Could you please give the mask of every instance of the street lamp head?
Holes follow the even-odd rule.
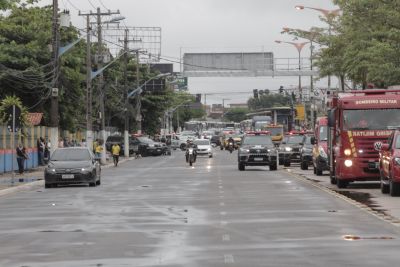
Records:
[[[281,42],[282,44],[282,41],[276,40],[275,41],[275,42],[280,44]]]
[[[172,74],[170,73],[162,73],[158,74],[156,77],[155,75],[155,79],[161,78],[164,77],[169,76]]]
[[[298,10],[302,10],[306,7],[299,5],[298,5],[294,7]]]
[[[292,29],[288,27],[284,27],[282,28],[283,32],[288,32],[292,30]]]
[[[123,16],[117,16],[113,18],[106,22],[107,23],[111,23],[120,21],[125,19],[125,17]]]

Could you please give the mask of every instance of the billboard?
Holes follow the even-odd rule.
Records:
[[[183,57],[183,61],[184,71],[267,71],[272,71],[274,68],[274,60],[272,52],[248,52],[244,53],[185,53]]]

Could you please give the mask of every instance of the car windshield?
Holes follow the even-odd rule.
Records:
[[[194,144],[199,145],[210,145],[210,144],[209,140],[196,140],[195,139]]]
[[[400,109],[372,109],[370,110],[345,110],[343,113],[343,130],[373,130],[392,129],[400,127]]]
[[[286,143],[289,144],[298,144],[302,143],[304,137],[301,135],[294,135],[292,136],[287,136],[286,139]]]
[[[328,127],[326,126],[320,126],[319,137],[321,142],[322,141],[327,141],[328,137],[327,139],[328,133]]]
[[[272,136],[281,135],[283,134],[283,128],[270,127],[266,127],[265,130],[270,132]]]
[[[52,155],[51,157],[51,161],[89,161],[91,160],[90,153],[87,149],[66,148],[64,149],[56,149]]]
[[[273,143],[270,136],[262,135],[258,136],[246,136],[243,140],[243,145],[273,145]]]

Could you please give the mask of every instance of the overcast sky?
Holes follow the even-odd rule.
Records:
[[[84,11],[95,10],[95,7],[106,8],[112,10],[120,10],[121,14],[126,17],[124,23],[129,26],[156,26],[162,28],[162,56],[179,60],[180,52],[251,52],[273,52],[276,58],[298,58],[298,52],[292,45],[274,43],[275,40],[292,41],[290,36],[281,34],[282,27],[299,28],[306,30],[313,26],[326,27],[326,24],[319,19],[320,13],[314,10],[307,9],[300,11],[293,8],[297,5],[330,9],[338,8],[329,0],[210,0],[79,0],[59,0],[60,9],[69,9],[72,15],[72,22],[74,26],[83,27],[84,23],[83,18],[77,16],[78,10]],[[224,103],[244,103],[251,95],[254,88],[263,89],[267,88],[275,90],[281,85],[288,87],[295,87],[298,83],[298,77],[285,77],[263,78],[189,78],[190,93],[228,92],[226,95],[207,95],[207,103],[222,103],[222,98],[231,98]],[[302,57],[309,57],[309,45],[302,50]],[[316,83],[317,87],[326,87],[326,79]],[[303,84],[309,85],[309,78],[303,77]],[[249,91],[248,95],[233,93],[238,92]],[[331,85],[337,86],[336,79]],[[44,0],[43,2],[51,3],[51,0]],[[180,71],[177,64],[175,71]]]

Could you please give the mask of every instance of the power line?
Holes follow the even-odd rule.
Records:
[[[88,1],[92,7],[96,9],[96,6],[94,5],[93,4],[90,0],[88,0]]]
[[[108,10],[108,9],[101,0],[98,0],[101,5],[107,10]]]
[[[70,0],[67,0],[67,1],[75,10],[80,11],[80,9],[78,8],[73,4],[72,3]]]

